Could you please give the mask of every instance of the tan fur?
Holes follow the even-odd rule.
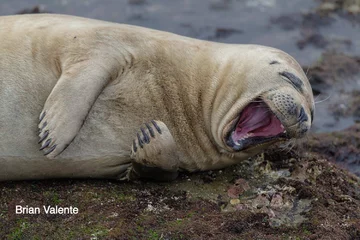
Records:
[[[285,53],[275,49],[256,45],[233,45],[202,41],[164,32],[138,27],[69,16],[43,14],[0,17],[0,128],[2,135],[0,142],[0,180],[70,177],[118,177],[130,163],[131,144],[140,126],[153,119],[163,121],[173,136],[180,159],[179,168],[191,171],[221,168],[238,162],[259,152],[269,144],[234,153],[224,144],[224,133],[230,123],[248,103],[258,96],[266,97],[270,89],[292,94],[298,104],[303,105],[308,116],[313,103],[311,88],[305,75],[295,60]],[[44,109],[50,112],[46,117],[52,140],[57,142],[61,151],[46,158],[38,148],[38,117]],[[305,94],[300,94],[279,78],[278,71],[295,72],[304,82],[306,89]],[[280,61],[280,65],[268,65],[273,60]],[[300,137],[295,127],[291,136]],[[297,122],[289,116],[289,125]],[[82,112],[87,106],[90,111]],[[267,101],[270,107],[273,102]],[[83,126],[82,115],[85,119]]]

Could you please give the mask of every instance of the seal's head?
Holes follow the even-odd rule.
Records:
[[[309,131],[314,115],[314,101],[311,87],[307,78],[301,67],[291,56],[277,49],[253,45],[249,45],[237,52],[241,55],[230,59],[234,62],[227,62],[223,68],[227,73],[220,77],[218,93],[214,101],[214,109],[212,117],[215,121],[211,125],[214,138],[223,151],[249,156],[259,152],[273,143],[293,138],[301,138]],[[236,53],[233,48],[231,55]]]

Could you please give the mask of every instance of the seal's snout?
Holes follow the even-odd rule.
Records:
[[[306,134],[309,130],[311,125],[310,117],[312,121],[313,116],[308,114],[306,110],[306,105],[302,104],[301,100],[297,94],[284,93],[283,91],[274,93],[268,95],[265,100],[271,108],[274,113],[288,130],[287,132],[290,137],[301,137]]]
[[[298,107],[294,98],[294,97],[289,94],[279,93],[275,93],[275,94],[269,97],[269,100],[273,102],[274,106],[279,113],[286,118],[296,115]]]

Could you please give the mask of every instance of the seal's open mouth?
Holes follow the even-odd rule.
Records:
[[[270,109],[263,101],[259,100],[259,101],[248,104],[241,113],[234,127],[230,131],[227,136],[226,141],[227,145],[237,151],[243,150],[247,148],[277,139],[282,138],[286,138],[287,134],[285,129],[282,123]]]

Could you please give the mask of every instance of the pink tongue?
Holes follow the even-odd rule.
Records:
[[[263,137],[270,137],[275,136],[283,132],[284,130],[281,123],[277,118],[270,110],[264,102],[258,102],[254,103],[251,103],[247,106],[245,108],[242,112],[240,118],[238,122],[235,130],[232,135],[233,141],[236,142],[242,138],[262,136]],[[247,136],[248,133],[251,136]]]

